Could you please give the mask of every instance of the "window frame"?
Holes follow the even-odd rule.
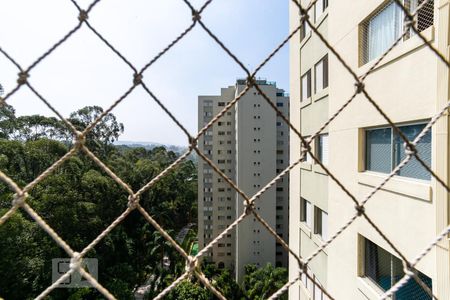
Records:
[[[395,0],[386,0],[372,11],[359,25],[359,65],[362,66],[379,58],[389,47],[383,50],[380,55],[378,55],[371,57],[369,50],[370,39],[368,34],[370,25],[373,20],[391,5],[397,5]],[[421,32],[435,25],[436,20],[435,11],[435,0],[429,0],[429,2],[421,8],[421,10],[414,17],[416,25],[416,29]],[[394,41],[398,39],[403,33],[405,29],[405,22],[404,24],[405,15],[402,9],[398,8],[401,11],[398,20],[394,20],[395,25],[398,21],[399,33],[395,34]],[[420,0],[401,0],[403,6],[411,12],[411,1],[417,1],[417,5],[420,5]],[[415,31],[411,28],[403,37],[403,42],[415,35]],[[431,21],[425,22],[420,22],[427,16],[422,16],[431,10],[432,12]],[[432,7],[426,7],[432,4]]]
[[[312,69],[309,69],[302,75],[300,79],[301,97],[301,102],[304,102],[311,98],[312,94],[312,79],[311,77]],[[306,78],[306,86],[307,88],[305,93],[304,91],[304,78]]]
[[[382,125],[384,126],[368,127],[363,129],[363,151],[362,155],[363,163],[363,172],[372,172],[382,174],[388,174],[394,170],[400,161],[396,162],[395,140],[398,135],[394,128],[388,125]],[[368,167],[368,145],[367,132],[377,130],[381,130],[383,129],[390,129],[391,132],[390,137],[390,146],[391,152],[390,167],[390,171],[386,173],[379,171],[370,170]],[[401,128],[405,127],[421,125],[426,126],[429,120],[421,120],[417,121],[409,122],[394,125],[401,131]],[[428,179],[399,175],[401,174],[396,174],[396,176],[410,180],[419,180],[425,182],[429,182],[433,179],[430,173]],[[430,168],[433,161],[433,130],[431,127],[427,133],[430,134],[431,139],[430,144],[431,149],[430,152]],[[411,161],[410,162],[403,167],[408,165]],[[424,136],[422,140],[426,137]],[[409,141],[412,142],[412,140]]]
[[[325,90],[329,85],[329,65],[328,54],[325,54],[314,66],[314,93],[316,94],[321,91]],[[322,65],[322,79],[321,88],[322,89],[318,90],[318,85],[317,68],[321,63]]]
[[[380,263],[384,263],[380,261],[378,256],[380,253],[390,258],[387,264],[389,269],[389,273],[390,285],[388,289],[398,282],[404,275],[402,260],[394,254],[367,238],[361,235],[358,236],[359,244],[359,250],[360,254],[358,260],[360,268],[358,275],[360,277],[374,285],[377,289],[377,292],[381,294],[387,290],[379,284],[376,278],[372,278],[370,273],[375,273],[377,277],[377,273],[383,268]],[[369,271],[368,262],[372,258],[368,257],[367,248],[368,250],[367,242],[371,243],[372,245],[376,247],[376,251],[375,255],[377,255],[376,261],[376,265],[375,270]],[[423,280],[422,276],[427,277],[430,281],[430,285],[429,287],[432,291],[433,285],[433,280],[432,278],[416,269],[419,277]],[[397,292],[390,297],[394,300],[397,299]],[[400,276],[395,274],[399,271],[401,272]],[[398,270],[395,268],[396,262]],[[425,293],[420,286],[420,290]],[[380,280],[382,277],[380,274]]]
[[[300,42],[301,42],[310,35],[311,31],[312,31],[310,26],[309,25],[306,21],[303,21],[300,28]],[[311,19],[312,21],[311,14],[312,9],[311,9],[307,11],[307,13],[310,21]],[[301,13],[300,16],[301,18]]]
[[[309,201],[302,197],[301,196],[300,217],[300,221],[304,223],[309,229],[313,229],[313,212],[312,207],[313,209],[313,204]],[[308,207],[308,203],[309,205],[309,210]]]
[[[328,165],[329,161],[329,133],[322,133],[317,136],[316,140],[315,155],[320,162],[324,165]],[[324,161],[323,156],[322,149],[321,145],[322,145],[321,141],[321,137],[325,137],[323,136],[327,136],[327,144],[326,161]],[[316,164],[318,163],[316,162],[315,162]]]
[[[314,234],[318,235],[325,242],[328,238],[328,213],[320,208],[316,206],[314,206]],[[325,221],[324,223],[323,214],[327,216]],[[325,230],[325,235],[324,233]]]
[[[314,23],[317,23],[320,19],[321,17],[327,9],[328,7],[329,1],[327,0],[317,0],[314,6]],[[321,9],[319,13],[317,9],[318,3],[321,3]]]

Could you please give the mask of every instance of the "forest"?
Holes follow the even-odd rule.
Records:
[[[26,202],[76,251],[81,251],[118,217],[127,208],[128,194],[88,156],[79,151],[60,166],[30,191]],[[145,298],[151,299],[171,283],[184,272],[184,260],[141,214],[135,210],[95,246],[85,257],[98,259],[98,281],[118,299],[135,299],[135,293],[138,287],[145,286]],[[33,299],[52,284],[52,259],[68,257],[52,238],[24,211],[20,209],[0,227],[0,299]],[[60,119],[38,115],[26,116],[16,116],[13,106],[3,105],[0,109],[0,170],[14,180],[20,187],[24,187],[74,147],[72,133]],[[124,131],[124,126],[110,113],[86,136],[86,146],[104,163],[136,192],[178,158],[177,154],[162,147],[149,149],[113,145]],[[197,167],[191,160],[185,160],[150,189],[141,196],[140,204],[174,239],[182,229],[197,222]],[[212,265],[204,263],[202,267],[203,272],[228,299],[262,299],[268,297],[287,281],[287,270],[269,265],[259,269],[252,265],[246,266],[247,274],[242,286],[237,284],[228,270],[219,270]],[[214,299],[213,295],[194,278],[184,281],[165,297],[168,299]],[[93,288],[81,288],[73,289],[57,288],[50,293],[48,299],[104,299],[102,295]],[[104,110],[96,106],[88,106],[70,114],[69,121],[80,131],[87,127]],[[4,215],[11,207],[14,194],[3,181],[0,185],[0,216]],[[187,252],[196,238],[196,230],[194,226],[189,228],[180,243]]]

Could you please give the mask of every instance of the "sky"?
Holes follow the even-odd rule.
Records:
[[[132,85],[133,71],[85,26],[84,26],[30,72],[29,82],[66,118],[72,112],[87,105],[97,105],[106,109]],[[145,72],[143,80],[150,89],[193,135],[197,132],[197,95],[211,95],[220,94],[220,88],[235,84],[235,79],[245,77],[243,70],[197,25],[191,32]],[[134,65],[139,69],[147,63],[192,23],[191,11],[182,0],[103,0],[96,5],[89,15],[89,23],[100,33]],[[288,22],[288,0],[214,0],[202,13],[202,20],[215,35],[251,70],[255,69],[289,33]],[[0,5],[0,47],[13,57],[25,69],[77,24],[78,11],[70,0],[1,0]],[[139,86],[121,103],[112,112],[126,128],[119,141],[154,142],[184,146],[188,144],[186,136]],[[288,44],[257,74],[261,77],[277,82],[278,87],[289,90]],[[23,87],[7,101],[16,109],[17,115],[39,114],[49,116],[55,116],[27,87]],[[18,69],[0,53],[0,82],[7,93],[15,87]],[[91,1],[77,0],[78,5],[86,9]],[[190,0],[195,7],[200,7],[204,1]]]

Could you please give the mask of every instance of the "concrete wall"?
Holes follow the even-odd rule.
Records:
[[[398,45],[366,79],[365,84],[367,91],[394,123],[403,124],[427,121],[449,101],[448,89],[449,83],[448,69],[423,43],[417,36],[413,36]],[[366,206],[366,211],[370,218],[406,257],[411,260],[427,247],[437,234],[449,224],[449,193],[434,179],[427,181],[395,176],[382,190],[376,193]],[[368,127],[384,126],[388,123],[377,110],[362,95],[358,95],[346,109],[329,125],[329,169],[360,202],[386,175],[364,170],[364,130]],[[391,253],[396,254],[385,240],[363,218],[359,218],[310,263],[312,271],[335,299],[377,299],[381,291],[363,276],[360,243],[365,237]],[[325,46],[313,36],[300,44],[298,36],[291,41],[291,121],[306,135],[312,134],[352,96],[355,90],[355,80],[333,54],[329,53],[329,81],[328,98],[317,101],[300,102],[300,77],[316,60]],[[355,214],[354,204],[336,183],[329,179],[320,178],[320,168],[302,163],[301,169],[291,172],[290,197],[290,246],[304,257],[312,253],[317,245],[314,238],[299,220],[299,195],[311,199],[318,206],[328,211],[329,235],[333,234]],[[380,0],[361,1],[330,1],[327,19],[322,23],[323,29],[319,29],[348,65],[360,76],[367,72],[374,62],[360,65],[360,24],[384,2]],[[418,270],[432,278],[434,294],[440,299],[450,299],[450,287],[449,240],[445,239],[416,266]],[[449,124],[447,115],[438,121],[432,130],[432,167],[445,182],[449,182],[448,170]],[[435,2],[434,25],[423,32],[424,36],[448,58],[449,2],[445,0]],[[299,294],[307,300],[310,296],[300,283],[290,289],[290,299],[299,299]],[[298,158],[299,140],[291,137],[291,162]],[[291,30],[298,25],[299,11],[291,4]],[[297,274],[291,267],[290,278],[294,278]],[[294,115],[300,111],[300,116]],[[321,280],[325,275],[326,281]]]
[[[436,85],[438,77],[436,56],[423,46],[416,35],[399,45],[366,80],[367,91],[389,117],[397,123],[429,120],[437,110],[437,92]],[[404,254],[411,260],[431,242],[436,234],[436,204],[439,199],[433,198],[435,184],[434,180],[426,182],[409,178],[396,177],[367,203],[366,210],[370,217]],[[358,199],[363,199],[381,179],[384,175],[364,171],[361,167],[364,154],[361,130],[366,127],[384,125],[388,123],[363,96],[359,95],[330,126],[330,169]],[[379,291],[371,286],[358,270],[361,265],[361,260],[357,245],[359,236],[367,238],[388,251],[394,253],[387,243],[364,219],[360,218],[329,246],[329,278],[340,278],[340,280],[329,280],[329,290],[336,298],[359,299],[364,295],[370,299],[376,298]],[[383,1],[365,1],[352,4],[354,14],[348,14],[348,9],[343,5],[333,5],[330,14],[329,36],[331,43],[349,64],[360,75],[367,71],[373,62],[359,67],[359,29],[358,25],[373,11],[380,5]],[[354,81],[335,58],[330,58],[330,112],[335,112],[354,93]],[[335,232],[354,215],[354,204],[335,183],[329,182],[329,192],[334,197],[329,199],[330,231]],[[436,274],[436,255],[434,250],[417,265],[417,269],[433,279],[433,286],[438,285]],[[432,27],[423,32],[434,43],[437,27]],[[434,161],[439,150],[434,147],[432,156]],[[433,129],[433,145],[438,137]],[[438,297],[444,299],[449,297]]]
[[[300,54],[300,35],[298,31],[291,39],[289,47],[290,57],[290,121],[296,128],[300,128]],[[299,219],[300,203],[299,199],[300,193],[300,168],[296,167],[290,171],[289,194],[289,247],[296,253],[300,253],[300,234]],[[290,164],[296,162],[300,157],[300,140],[292,129],[290,132]],[[289,4],[289,20],[291,32],[299,26],[299,12],[296,5],[290,1]],[[298,263],[290,253],[289,258],[289,280],[298,277]],[[296,300],[300,298],[300,285],[298,281],[289,288],[289,299]]]
[[[314,87],[315,66],[324,56],[328,54],[328,50],[313,32],[309,32],[300,42],[300,35],[291,41],[291,120],[296,127],[300,129],[301,134],[306,137],[314,135],[328,119],[329,96],[329,88],[316,91]],[[306,258],[316,251],[323,241],[319,235],[314,233],[315,213],[314,206],[328,213],[328,177],[315,161],[301,162],[299,169],[291,171],[290,204],[291,209],[290,216],[290,226],[291,230],[290,241],[290,246],[296,248],[301,257]],[[320,253],[310,262],[309,266],[311,273],[326,289],[327,286],[327,263],[328,259],[327,250]],[[314,15],[314,7],[310,12],[310,19],[324,36],[328,36],[328,8],[318,16]],[[313,297],[314,289],[303,282],[292,287],[289,292],[290,299]],[[300,221],[301,210],[300,205],[301,197],[312,203],[312,228],[308,227],[305,222]],[[311,73],[311,97],[301,101],[301,78],[309,69]],[[291,132],[291,162],[300,159],[299,150],[299,139]],[[291,31],[299,24],[298,20],[300,16],[297,8],[291,4]],[[311,141],[312,152],[317,153],[316,141]],[[290,270],[290,279],[298,275],[298,271]],[[329,128],[325,128],[321,133],[327,133]],[[307,5],[304,1],[301,5]]]

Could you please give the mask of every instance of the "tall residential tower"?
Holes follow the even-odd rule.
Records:
[[[289,130],[285,123],[255,88],[251,88],[242,97],[235,106],[222,116],[199,140],[199,149],[212,161],[250,197],[262,188],[287,166],[289,161]],[[274,265],[287,267],[287,254],[261,224],[251,214],[231,233],[215,244],[207,259],[216,263],[219,268],[228,268],[235,272],[238,281],[242,280],[244,273],[244,266],[248,264],[263,266],[267,263]],[[203,248],[244,212],[244,201],[229,184],[224,181],[209,165],[199,159],[198,172],[198,229],[199,247]],[[288,240],[288,202],[289,176],[284,176],[278,183],[266,191],[255,203],[256,210],[277,232],[283,239]],[[245,80],[237,80],[236,85],[221,89],[221,94],[217,96],[199,96],[198,127],[202,128],[231,101],[245,89]],[[257,80],[257,84],[273,103],[288,117],[289,111],[289,99],[283,90],[277,88],[275,83],[264,80]]]

